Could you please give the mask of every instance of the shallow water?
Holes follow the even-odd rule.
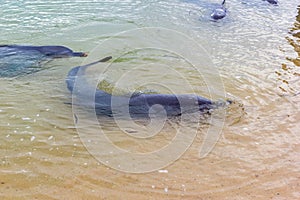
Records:
[[[300,198],[299,120],[300,56],[300,4],[293,0],[281,1],[278,6],[271,5],[264,1],[227,1],[228,15],[223,21],[213,22],[207,17],[211,9],[219,2],[177,1],[67,1],[57,0],[49,2],[45,1],[17,0],[19,1],[3,1],[0,6],[0,44],[66,45],[76,51],[91,52],[86,61],[80,58],[57,59],[43,64],[39,72],[14,78],[0,78],[0,148],[0,195],[1,199],[141,199],[296,199]],[[74,122],[70,95],[66,88],[65,81],[66,74],[72,67],[104,57],[107,52],[115,57],[121,56],[122,63],[114,62],[106,72],[110,82],[118,81],[120,74],[130,69],[131,74],[127,74],[122,82],[121,88],[132,92],[132,88],[138,89],[144,79],[151,83],[142,88],[168,92],[170,88],[178,93],[193,92],[207,97],[222,98],[222,91],[210,91],[205,83],[213,83],[212,87],[219,88],[219,76],[222,80],[226,97],[236,101],[236,105],[226,108],[226,118],[219,141],[211,152],[205,158],[199,159],[199,148],[204,140],[209,127],[216,127],[220,124],[201,118],[197,134],[191,147],[175,162],[159,171],[137,174],[124,173],[104,165],[88,152],[77,132]],[[163,132],[153,139],[132,139],[125,137],[113,121],[105,117],[99,117],[104,132],[112,132],[108,137],[120,148],[143,152],[153,151],[170,143],[179,125],[174,121],[168,122]],[[137,46],[141,45],[141,38],[144,42],[159,46],[164,42],[173,41],[168,45],[186,50],[186,54],[202,54],[199,58],[206,60],[206,52],[214,64],[213,73],[218,69],[219,74],[214,74],[200,63],[196,63],[205,79],[194,73],[189,63],[174,54],[166,53],[161,49],[154,51],[138,51],[148,59],[130,60],[131,54],[121,54],[124,50],[118,39]],[[195,53],[188,40],[176,40],[176,34],[153,41],[152,37],[120,37],[103,44],[105,40],[122,31],[145,27],[161,27],[179,31],[198,43],[206,50]],[[187,127],[193,128],[195,124],[192,118]],[[134,135],[135,131],[129,126],[127,131]],[[139,120],[138,124],[146,126],[145,122]],[[141,65],[147,67],[132,70]],[[190,85],[186,86],[186,80]]]

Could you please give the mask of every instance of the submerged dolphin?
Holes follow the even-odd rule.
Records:
[[[70,57],[76,56],[77,57],[84,57],[88,54],[81,52],[74,52],[70,49],[66,47],[62,46],[37,46],[15,45],[0,45],[0,77],[13,77],[24,74],[35,72],[40,70],[39,63],[41,61],[47,59]]]
[[[211,109],[215,108],[219,106],[212,101],[203,97],[191,94],[182,94],[178,95],[170,94],[134,94],[130,96],[122,95],[124,96],[114,96],[102,90],[98,89],[94,90],[90,90],[95,96],[91,97],[94,98],[94,102],[91,104],[90,100],[84,101],[85,96],[88,96],[92,94],[85,94],[83,90],[87,90],[92,89],[84,78],[85,74],[85,70],[90,66],[96,64],[100,62],[104,62],[112,58],[111,57],[107,57],[99,61],[86,65],[82,66],[78,66],[71,69],[68,74],[66,80],[67,87],[72,94],[77,98],[82,98],[83,100],[79,105],[83,104],[88,106],[93,105],[97,114],[111,116],[115,114],[125,115],[129,112],[130,117],[149,117],[150,111],[159,112],[163,111],[161,109],[155,110],[155,105],[158,105],[165,110],[163,112],[168,116],[178,116],[184,113],[207,112]],[[78,84],[82,84],[80,88],[75,87],[75,81],[77,85]]]
[[[227,0],[223,0],[223,1],[220,7],[217,8],[213,10],[213,12],[211,14],[211,18],[214,20],[218,20],[224,18],[226,15],[227,9],[226,11],[225,5],[225,1]]]

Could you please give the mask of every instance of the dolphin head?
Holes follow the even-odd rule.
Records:
[[[225,8],[216,8],[211,14],[211,18],[215,20],[218,20],[224,18],[226,16],[226,12]]]
[[[78,57],[86,57],[89,55],[87,53],[83,52],[73,52],[73,56]]]

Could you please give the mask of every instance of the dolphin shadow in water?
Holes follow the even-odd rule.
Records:
[[[44,60],[50,59],[72,57],[86,57],[88,54],[81,52],[74,52],[70,49],[66,47],[62,46],[36,46],[14,45],[0,45],[0,77],[15,77],[20,75],[32,73],[40,70],[40,62]]]
[[[107,57],[103,59],[83,66],[78,66],[71,69],[68,74],[66,80],[67,87],[74,97],[81,102],[75,105],[86,106],[95,109],[97,115],[115,116],[127,118],[129,117],[134,118],[150,118],[150,112],[156,116],[167,115],[168,117],[175,116],[179,116],[185,113],[194,113],[198,112],[203,113],[209,113],[209,110],[232,103],[228,101],[221,105],[206,98],[191,94],[182,94],[178,95],[172,94],[151,94],[139,93],[128,96],[125,95],[121,96],[114,96],[100,89],[94,89],[89,86],[89,84],[85,78],[85,71],[88,67],[98,63],[110,60],[113,57]],[[94,102],[90,102],[91,100],[85,101],[86,96],[91,96],[92,94],[88,92],[86,94],[83,90],[88,90],[93,92],[92,100],[94,97]],[[79,88],[75,87],[75,83],[81,85]],[[159,104],[159,108],[155,107]]]

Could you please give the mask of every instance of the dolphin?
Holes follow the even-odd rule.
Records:
[[[87,55],[87,53],[81,52],[74,52],[70,49],[68,47],[62,46],[39,46],[21,45],[0,45],[0,53],[4,52],[4,51],[13,53],[13,52],[17,54],[18,53],[22,52],[39,53],[45,56],[54,58],[71,57],[86,57]]]
[[[86,57],[88,53],[80,52],[74,52],[70,49],[66,47],[62,46],[42,46],[20,45],[0,45],[0,77],[15,77],[21,75],[32,73],[40,70],[40,62],[44,60],[51,59],[71,57]]]
[[[213,10],[213,11],[210,16],[212,16],[210,17],[214,20],[218,20],[224,18],[226,15],[227,9],[226,11],[225,5],[225,1],[227,0],[223,0],[223,1],[220,7],[217,8]]]
[[[109,60],[113,57],[107,57],[103,59],[83,66],[78,66],[71,69],[68,73],[66,80],[67,87],[74,97],[79,98],[80,105],[92,106],[95,110],[97,115],[115,116],[115,114],[120,115],[127,115],[129,112],[130,118],[143,117],[149,118],[150,110],[156,112],[155,107],[157,105],[164,109],[163,114],[169,116],[179,116],[185,113],[193,113],[197,112],[204,113],[209,113],[211,109],[217,108],[219,105],[209,99],[193,94],[155,94],[135,93],[130,96],[122,95],[116,96],[99,89],[92,89],[84,78],[86,69],[90,66],[94,65],[100,62],[104,62]],[[85,97],[90,95],[81,90],[90,90],[95,95],[92,98],[94,102],[84,101]],[[75,82],[78,84],[82,84],[80,88],[75,87]],[[162,111],[162,109],[158,109],[156,114]],[[78,82],[77,79],[81,79]]]

